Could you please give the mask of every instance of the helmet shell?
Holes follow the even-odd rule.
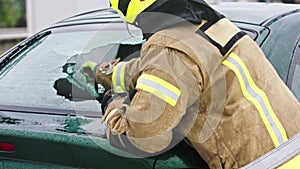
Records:
[[[118,11],[124,18],[128,23],[133,23],[138,15],[144,11],[151,6],[157,7],[163,4],[169,0],[110,0],[110,4],[112,8]]]

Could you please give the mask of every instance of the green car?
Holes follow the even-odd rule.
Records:
[[[140,30],[132,26],[125,24],[118,14],[113,10],[109,8],[90,12],[68,18],[24,40],[3,54],[0,59],[0,169],[83,168],[107,168],[111,169],[120,168],[154,169],[173,168],[209,168],[193,148],[183,141],[171,150],[155,156],[146,158],[138,158],[133,155],[122,151],[110,145],[105,137],[105,125],[101,122],[102,108],[99,102],[103,96],[101,91],[95,91],[94,87],[86,84],[81,67],[86,61],[104,62],[118,57],[125,61],[138,56],[138,52],[144,41]],[[253,3],[222,3],[213,6],[231,20],[257,42],[276,69],[283,80],[300,101],[300,28],[300,5]],[[136,55],[127,55],[134,52]]]

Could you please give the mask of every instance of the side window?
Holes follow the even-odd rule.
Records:
[[[299,36],[297,45],[295,47],[293,58],[292,62],[288,79],[288,86],[289,86],[291,90],[300,102],[300,38]]]
[[[294,29],[299,26],[300,20],[300,15],[299,11],[294,13],[290,14],[278,19],[271,24],[269,24],[268,29],[270,29],[270,33],[267,38],[263,43],[261,47],[269,60],[272,64],[283,81],[286,83],[291,69],[290,68],[291,62],[293,59],[293,55],[295,55],[295,45],[299,43],[299,39],[300,29]]]

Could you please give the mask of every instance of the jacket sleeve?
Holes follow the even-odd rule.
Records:
[[[132,84],[137,91],[129,104],[124,104],[124,99],[119,98],[110,103],[103,120],[107,123],[106,135],[110,143],[122,149],[140,156],[146,156],[155,154],[168,149],[183,139],[188,130],[178,129],[179,123],[186,114],[188,108],[195,103],[199,97],[197,85],[196,81],[192,74],[182,61],[178,55],[183,55],[176,51],[167,49],[163,50],[150,49],[141,60],[136,78]],[[123,69],[129,70],[128,65]],[[192,126],[184,124],[180,126]],[[115,91],[123,91],[118,89]],[[194,88],[193,90],[188,88]]]

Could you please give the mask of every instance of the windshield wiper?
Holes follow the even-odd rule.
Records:
[[[32,44],[46,36],[47,36],[51,34],[51,31],[47,31],[33,36],[27,39],[26,39],[18,45],[13,48],[2,56],[0,59],[0,68],[4,66],[7,62],[15,58],[17,55],[19,53],[25,49]]]

